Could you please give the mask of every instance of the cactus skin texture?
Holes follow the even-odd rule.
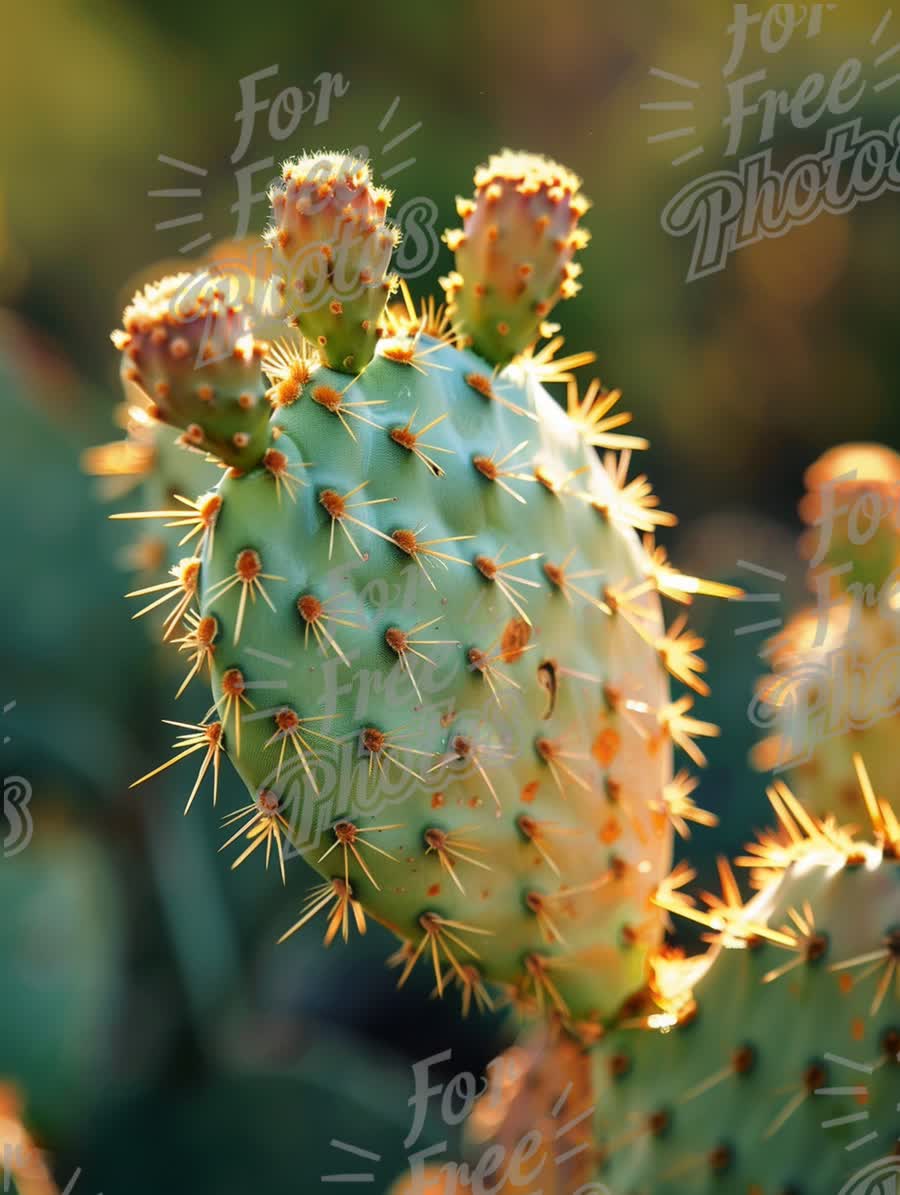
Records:
[[[667,670],[705,693],[695,649],[703,644],[678,625],[665,631],[659,595],[688,604],[692,594],[720,590],[682,576],[636,530],[648,533],[675,520],[659,510],[645,477],[626,480],[631,448],[645,442],[610,432],[629,420],[596,382],[580,397],[571,389],[567,416],[541,382],[570,380],[569,367],[593,356],[554,360],[555,345],[534,347],[504,369],[460,346],[434,302],[382,312],[374,357],[356,330],[353,350],[340,361],[352,378],[320,362],[317,348],[295,337],[220,367],[240,370],[241,388],[259,394],[265,369],[272,415],[264,447],[257,432],[257,406],[248,404],[247,454],[217,488],[216,518],[205,522],[197,508],[194,556],[174,570],[172,581],[147,590],[154,605],[168,601],[167,638],[186,622],[191,660],[210,665],[214,706],[178,745],[199,756],[201,780],[226,754],[234,762],[253,801],[230,818],[235,866],[262,847],[284,874],[283,842],[291,839],[323,879],[287,935],[323,914],[327,941],[365,926],[366,913],[394,930],[402,983],[423,957],[432,968],[437,992],[458,987],[465,1008],[492,1003],[486,984],[499,985],[524,1013],[546,1012],[592,1037],[646,977],[649,955],[661,944],[664,917],[650,899],[670,865],[672,826],[699,819],[682,776],[672,780],[673,744],[704,763],[695,738],[717,729],[688,715],[691,698],[670,701]],[[326,214],[344,188],[371,191],[351,204],[373,237],[387,201],[356,166],[323,187]],[[171,366],[157,351],[152,319],[116,342],[145,379],[143,351]],[[172,323],[157,297],[176,289],[165,280],[137,305],[167,331]],[[275,197],[277,221],[298,210],[277,202],[309,168],[289,162]],[[206,418],[175,361],[184,421]],[[319,314],[345,351],[350,308]],[[199,442],[222,437],[215,408],[200,426]],[[507,217],[512,240],[522,235],[523,212],[514,203]],[[344,235],[332,212],[311,238]]]
[[[622,1195],[802,1195],[823,1192],[869,1195],[894,1188],[852,1183],[864,1168],[867,1182],[897,1174],[897,1111],[900,1089],[900,823],[890,805],[876,795],[861,759],[854,760],[872,840],[810,817],[783,783],[769,790],[779,829],[761,836],[737,862],[748,869],[757,894],[745,904],[730,864],[720,862],[722,895],[702,894],[702,905],[680,891],[694,876],[684,864],[659,888],[658,904],[705,927],[708,953],[691,958],[666,949],[654,960],[652,982],[630,1000],[602,1040],[583,1048],[555,1034],[529,1035],[508,1056],[525,1058],[524,1082],[502,1081],[504,1071],[492,1068],[492,1088],[471,1116],[466,1137],[481,1156],[499,1145],[506,1160],[532,1124],[546,1124],[555,1105],[553,1092],[570,1082],[585,1107],[593,1107],[593,1128],[578,1174],[560,1190]],[[530,1183],[517,1180],[511,1164],[495,1174],[498,1191],[554,1191],[550,1166]],[[580,1068],[590,1067],[591,1080],[584,1091]]]
[[[641,980],[646,952],[658,939],[660,923],[647,902],[669,859],[669,825],[648,812],[669,780],[671,746],[657,726],[647,740],[618,708],[626,698],[661,712],[668,704],[665,669],[625,614],[598,609],[604,584],[623,593],[647,573],[636,542],[574,493],[552,492],[529,476],[536,462],[560,480],[587,466],[590,490],[605,504],[615,499],[602,469],[541,387],[495,383],[505,403],[488,400],[465,379],[486,376],[481,360],[446,346],[430,354],[426,377],[386,355],[403,340],[388,340],[348,396],[347,408],[371,414],[373,423],[353,420],[353,438],[315,392],[338,393],[339,378],[321,368],[295,403],[276,413],[277,445],[293,475],[308,482],[291,502],[280,498],[268,471],[223,480],[214,550],[203,570],[199,601],[219,622],[225,642],[214,663],[215,696],[223,709],[234,668],[252,688],[247,695],[268,717],[244,719],[239,754],[233,733],[229,752],[251,791],[288,792],[290,775],[303,781],[302,765],[279,777],[281,707],[310,722],[306,756],[331,754],[319,734],[343,741],[339,785],[323,791],[319,814],[331,827],[325,845],[306,856],[328,881],[348,881],[366,909],[399,932],[415,952],[423,941],[439,951],[441,973],[479,956],[486,977],[520,987],[577,1019],[608,1016]],[[525,438],[531,443],[516,490],[528,492],[528,508],[477,470],[473,457],[501,458]],[[392,434],[446,416],[428,437],[443,449],[440,477]],[[580,582],[591,597],[569,601],[540,565],[566,561],[572,575],[604,567],[605,578]],[[232,583],[243,562],[283,580],[262,581],[268,599],[246,604],[239,633],[242,587]],[[663,634],[653,601],[640,606],[652,638]],[[323,652],[306,626],[332,632],[343,657],[326,641]],[[256,652],[291,662],[275,675]],[[351,848],[357,833],[387,854]],[[379,813],[385,794],[394,794],[397,806]],[[538,415],[534,423],[504,403]],[[264,692],[278,678],[288,687]],[[371,599],[387,588],[383,606]]]
[[[456,268],[443,282],[453,318],[460,320],[475,350],[490,360],[504,365],[531,344],[540,324],[559,300],[577,294],[580,269],[572,260],[574,253],[588,243],[588,234],[576,226],[590,205],[580,193],[581,182],[572,172],[547,159],[505,150],[476,171],[474,199],[457,199],[457,209],[464,227],[446,232],[445,240],[456,256]]]
[[[900,456],[881,446],[847,444],[826,452],[807,472],[808,491],[799,507],[810,528],[801,541],[801,550],[810,563],[808,584],[819,596],[817,604],[797,613],[768,645],[773,672],[758,685],[759,724],[768,724],[772,733],[754,750],[754,764],[762,770],[790,767],[793,790],[808,811],[821,819],[833,812],[841,821],[859,823],[866,817],[851,757],[861,753],[877,790],[889,790],[896,772],[896,744],[900,703],[900,612],[897,608],[895,571],[900,567]]]
[[[878,842],[869,845],[811,820],[783,788],[775,795],[785,839],[763,838],[752,857],[762,891],[742,906],[731,871],[723,864],[724,896],[704,911],[670,896],[668,906],[709,926],[713,944],[707,958],[684,963],[681,983],[673,982],[679,964],[672,963],[654,1012],[610,1034],[593,1052],[601,1178],[618,1195],[712,1195],[718,1191],[784,1195],[789,1192],[837,1192],[869,1160],[896,1152],[900,1035],[897,971],[900,882],[898,823],[884,804],[874,812]],[[866,1074],[842,1064],[841,1059],[873,1068]],[[856,1150],[847,1147],[871,1133],[873,1137]]]
[[[834,528],[824,541],[819,527],[805,540],[806,555],[830,585],[809,577],[823,604],[797,614],[771,645],[772,674],[761,683],[759,696],[775,732],[754,754],[764,769],[791,764],[793,792],[780,780],[770,791],[778,828],[762,835],[737,862],[749,868],[758,895],[745,905],[730,865],[721,861],[722,896],[702,894],[703,905],[679,891],[695,877],[684,864],[662,885],[656,899],[661,906],[706,927],[709,952],[695,959],[661,952],[649,987],[626,1004],[617,1024],[590,1050],[595,1102],[596,1179],[617,1195],[794,1195],[886,1191],[897,1170],[900,1081],[900,823],[882,793],[892,791],[895,773],[898,617],[889,600],[898,551],[894,453],[850,445],[827,454],[806,476],[812,489],[800,508],[811,525],[827,516]],[[513,1092],[506,1115],[495,1113],[494,1141],[503,1142],[516,1112]],[[829,495],[824,486],[855,470],[853,486]],[[551,1045],[534,1065],[546,1076],[557,1066]],[[872,842],[856,841],[858,826],[870,826]],[[868,603],[864,586],[876,590],[882,601]]]

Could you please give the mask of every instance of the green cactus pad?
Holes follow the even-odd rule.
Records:
[[[369,334],[333,370],[335,340],[296,320],[320,348],[294,337],[274,345],[263,360],[272,415],[257,462],[225,471],[210,519],[197,503],[192,551],[166,581],[131,594],[167,611],[164,630],[213,681],[213,704],[201,725],[183,727],[172,762],[193,755],[201,767],[187,804],[227,754],[246,782],[252,800],[228,818],[227,848],[237,866],[253,854],[285,872],[286,846],[301,854],[321,875],[288,935],[321,915],[327,943],[373,917],[398,933],[400,983],[422,959],[432,968],[437,992],[460,988],[464,1008],[492,1004],[490,985],[500,985],[524,1013],[546,1012],[592,1037],[647,975],[648,960],[661,943],[664,918],[651,899],[670,862],[672,827],[707,817],[693,806],[687,777],[672,778],[673,745],[704,763],[696,738],[716,728],[690,716],[691,697],[670,701],[667,671],[701,693],[699,641],[679,623],[665,631],[659,595],[687,604],[706,584],[681,577],[651,540],[655,528],[672,524],[642,474],[628,480],[630,452],[645,442],[614,432],[631,417],[610,412],[620,396],[591,384],[581,399],[569,371],[591,355],[553,359],[561,341],[527,351],[500,372],[457,343],[446,314],[429,300],[418,317],[405,291],[406,310],[385,312],[377,340]],[[273,193],[278,226],[295,230],[273,241],[284,254],[313,230],[315,243],[337,245],[344,217],[377,235],[387,201],[360,167],[350,180],[334,170],[314,195],[309,162],[286,166],[287,188]],[[567,415],[542,386],[543,380],[571,380]],[[599,461],[595,448],[621,449]]]
[[[578,433],[534,378],[512,374],[493,380],[478,357],[422,339],[423,373],[392,359],[389,339],[354,386],[322,367],[272,422],[289,473],[302,482],[292,501],[281,496],[266,470],[223,479],[214,550],[203,570],[201,609],[217,618],[225,640],[215,656],[215,684],[229,752],[252,792],[275,790],[314,841],[291,829],[306,857],[329,881],[348,881],[365,908],[398,931],[413,951],[437,939],[442,977],[476,956],[485,975],[530,992],[581,1018],[608,1015],[641,979],[646,955],[660,932],[647,898],[669,860],[669,825],[650,811],[669,781],[671,746],[658,715],[669,707],[657,601],[649,593],[630,606],[624,595],[650,573],[637,537],[618,519],[616,489]],[[465,946],[452,946],[430,918],[471,928],[450,930]],[[240,756],[231,714],[242,711]],[[229,701],[237,669],[247,688]],[[500,461],[518,446],[519,460],[505,469]]]
[[[711,927],[714,945],[705,959],[669,964],[668,982],[660,983],[657,1010],[612,1032],[594,1051],[597,1142],[603,1162],[597,1176],[619,1195],[706,1195],[753,1192],[757,1195],[882,1190],[873,1186],[852,1186],[853,1175],[883,1158],[882,1175],[897,1174],[897,1108],[900,1097],[900,1007],[896,978],[900,938],[900,876],[896,836],[879,820],[879,845],[865,845],[809,819],[782,789],[782,839],[767,838],[754,852],[762,892],[742,906],[726,868],[724,899],[712,899],[705,914],[686,904],[679,910]]]

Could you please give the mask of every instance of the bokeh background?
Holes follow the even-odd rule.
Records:
[[[414,157],[392,180],[398,205],[414,195],[433,195],[442,227],[454,225],[453,195],[468,192],[473,166],[502,145],[548,152],[581,173],[593,205],[581,296],[559,311],[569,349],[595,348],[603,382],[624,388],[638,428],[653,441],[645,463],[663,500],[683,521],[664,541],[682,568],[779,595],[770,605],[698,604],[693,622],[707,640],[713,694],[701,712],[722,726],[699,797],[722,818],[718,830],[698,833],[688,849],[707,874],[718,851],[734,851],[763,818],[763,781],[746,759],[757,733],[747,716],[763,636],[735,631],[765,617],[783,617],[804,599],[795,514],[804,470],[824,448],[846,439],[900,443],[899,226],[893,194],[740,251],[719,274],[686,284],[690,245],[663,232],[659,212],[685,182],[723,164],[723,84],[730,7],[706,3],[507,0],[256,8],[232,0],[188,5],[171,0],[39,0],[4,6],[0,23],[0,395],[4,454],[2,642],[3,773],[33,786],[34,837],[25,850],[0,855],[0,1112],[18,1097],[63,1186],[80,1170],[78,1193],[286,1192],[318,1189],[320,1175],[355,1168],[329,1144],[336,1137],[380,1154],[374,1191],[403,1168],[412,1060],[452,1049],[446,1072],[482,1068],[509,1036],[502,1016],[459,1021],[456,1009],[432,1000],[424,977],[399,994],[382,962],[392,946],[374,926],[361,949],[324,951],[314,930],[277,949],[274,942],[299,908],[308,881],[298,861],[285,888],[259,867],[230,874],[215,816],[202,801],[183,819],[183,775],[131,793],[128,783],[164,757],[173,677],[121,598],[131,579],[121,560],[127,536],[78,464],[85,447],[115,437],[111,414],[120,394],[108,332],[149,263],[172,263],[193,235],[233,236],[240,79],[277,64],[278,76],[258,84],[263,97],[337,71],[349,86],[320,127],[306,116],[288,142],[273,141],[263,112],[243,163],[322,147],[370,145],[377,171]],[[871,35],[887,12],[882,3],[844,0],[812,41],[798,34],[781,56],[767,59],[751,44],[746,65],[789,87],[858,53],[871,82],[892,70],[874,67]],[[647,141],[686,119],[640,106],[684,96],[649,71],[655,67],[698,81],[690,121],[705,155],[673,169],[693,141]],[[827,117],[802,134],[783,121],[773,142],[777,163],[822,148]],[[897,91],[868,88],[858,111],[867,127],[886,128],[898,111]],[[152,199],[148,191],[201,184],[200,200]],[[412,288],[424,295],[450,265],[448,252]],[[203,223],[160,231],[155,224],[200,209]],[[207,170],[194,180],[159,161],[161,153]],[[743,559],[787,576],[770,583],[738,566]],[[229,775],[220,808],[244,803]],[[390,137],[421,121],[421,129],[391,151]],[[254,205],[251,231],[264,227],[265,204]],[[398,96],[394,118],[383,133],[377,125]],[[422,1139],[441,1140],[448,1130],[435,1122]]]

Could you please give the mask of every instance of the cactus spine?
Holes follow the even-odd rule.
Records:
[[[529,1083],[494,1085],[471,1117],[468,1136],[472,1167],[498,1149],[500,1179],[517,1192],[573,1191],[589,1177],[595,1190],[627,1195],[714,1195],[741,1191],[762,1195],[799,1195],[807,1191],[872,1192],[897,1174],[896,1108],[900,1091],[900,1031],[897,1023],[900,896],[900,824],[890,804],[876,795],[860,758],[855,757],[862,802],[869,812],[870,840],[810,817],[783,783],[770,790],[779,829],[761,836],[738,862],[749,870],[757,894],[745,903],[730,864],[721,862],[722,894],[702,893],[702,905],[681,891],[693,874],[683,865],[659,889],[660,905],[705,927],[708,952],[695,958],[664,950],[654,961],[652,982],[628,1002],[604,1038],[586,1048],[562,1035],[527,1041],[515,1053],[527,1055]],[[580,1155],[578,1174],[562,1187],[551,1156],[536,1154],[526,1182],[516,1176],[515,1149],[530,1129],[547,1125],[557,1104],[555,1090],[568,1083],[593,1110],[593,1131]],[[593,1078],[584,1095],[582,1070],[587,1065]]]

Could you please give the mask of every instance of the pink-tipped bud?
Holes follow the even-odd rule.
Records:
[[[270,194],[274,223],[265,236],[272,248],[274,264],[282,279],[285,312],[320,354],[329,368],[357,374],[374,356],[378,323],[396,280],[389,274],[391,255],[400,235],[385,219],[392,193],[373,185],[367,163],[349,155],[325,154],[295,159],[284,164],[282,181]]]
[[[123,328],[112,333],[112,341],[122,354],[121,374],[123,382],[142,391],[155,418],[184,429],[188,440],[195,446],[210,451],[227,464],[244,469],[256,464],[267,447],[270,409],[264,398],[267,386],[260,366],[268,346],[250,333],[246,311],[238,296],[238,279],[205,270],[197,275],[183,274],[166,277],[137,292],[123,315]]]
[[[442,281],[457,322],[478,353],[493,364],[505,364],[535,340],[541,324],[558,301],[578,293],[580,267],[573,263],[573,254],[587,243],[588,234],[576,226],[590,204],[580,192],[581,180],[567,169],[544,157],[505,150],[475,172],[475,200],[457,200],[457,209],[463,221],[462,229],[448,230],[444,238],[456,257],[456,270]]]

